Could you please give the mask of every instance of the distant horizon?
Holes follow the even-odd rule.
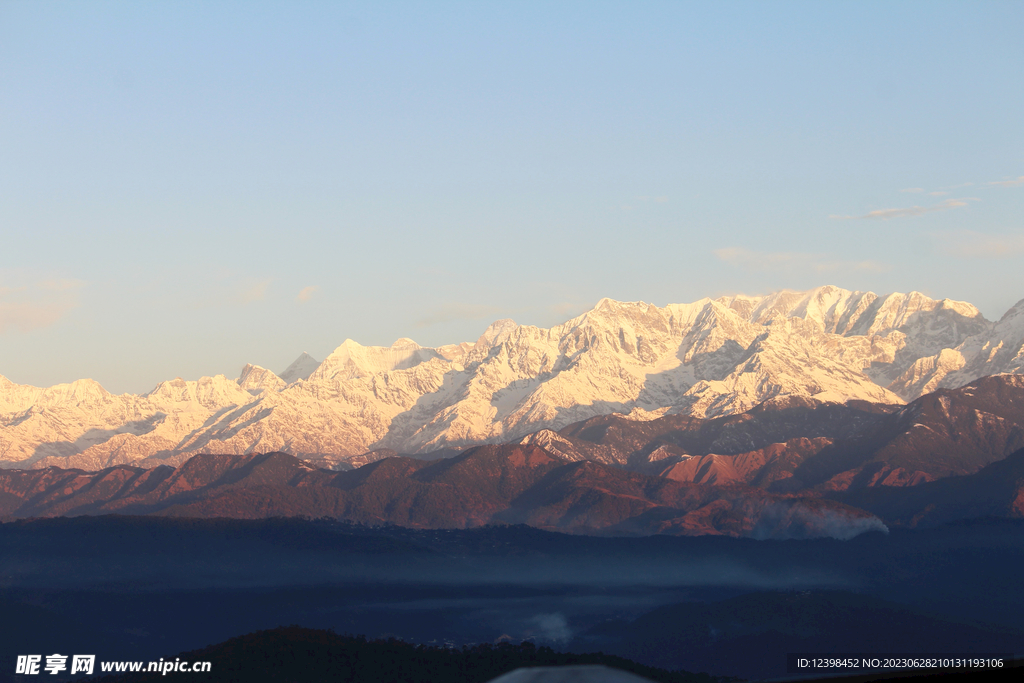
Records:
[[[429,347],[475,337],[487,321],[505,317],[546,328],[579,314],[598,300],[674,302],[746,292],[810,289],[827,281],[852,291],[906,292],[970,302],[993,320],[1019,300],[1024,251],[1024,95],[1019,85],[1024,56],[1024,4],[999,2],[870,4],[649,2],[502,4],[459,2],[365,2],[73,3],[0,3],[0,231],[0,374],[40,387],[90,376],[118,393],[150,386],[169,376],[211,376],[256,360],[266,367],[285,367],[302,347],[321,356],[346,337],[377,346],[406,335]]]

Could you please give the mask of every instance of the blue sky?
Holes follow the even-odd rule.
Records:
[[[992,320],[1024,296],[1024,8],[1021,2],[783,3],[564,3],[0,2],[0,374],[38,387],[90,376],[112,391],[146,392],[162,379],[236,373],[248,361],[280,371],[304,349],[321,359],[346,338],[384,346],[405,335],[427,346],[474,339],[496,318],[549,327],[589,308],[602,297],[666,304],[737,292],[752,294],[830,284],[882,293],[913,290],[973,302]]]

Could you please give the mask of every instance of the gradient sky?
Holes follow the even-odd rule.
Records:
[[[993,320],[1024,295],[1024,2],[743,3],[623,2],[445,3],[3,2],[0,7],[0,373],[17,382],[44,386],[90,376],[114,392],[146,392],[163,379],[237,373],[247,361],[281,372],[303,349],[321,359],[347,338],[382,346],[406,335],[427,346],[475,339],[496,318],[549,327],[590,308],[602,297],[666,304],[731,293],[757,294],[829,284],[881,293],[912,290],[972,302]]]

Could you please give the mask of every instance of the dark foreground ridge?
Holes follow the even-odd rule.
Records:
[[[845,653],[870,653],[871,658],[900,653],[960,653],[980,657],[985,653],[1002,653],[1012,656],[1024,647],[1024,631],[947,619],[897,603],[846,591],[754,592],[718,602],[669,604],[643,615],[631,622],[606,622],[581,635],[573,645],[575,650],[584,645],[657,666],[698,670],[707,670],[759,680],[778,678],[787,653],[819,653],[816,657],[848,658]]]
[[[328,520],[275,519],[256,520],[89,516],[4,523],[0,534],[0,682],[22,654],[97,653],[98,659],[154,661],[286,624],[428,645],[529,641],[567,652],[602,652],[668,670],[703,671],[753,680],[785,678],[787,652],[871,652],[1024,653],[1024,588],[1018,570],[1024,560],[1024,520],[988,520],[957,523],[931,529],[864,534],[845,542],[832,539],[768,541],[709,536],[602,537],[560,534],[522,526],[496,526],[465,530],[418,530],[395,526],[369,527]]]
[[[288,626],[251,633],[225,642],[179,655],[179,659],[189,662],[211,662],[210,673],[169,674],[172,680],[185,678],[206,683],[224,682],[277,683],[284,681],[329,681],[341,683],[484,683],[521,667],[549,667],[599,665],[634,674],[658,683],[734,683],[743,679],[646,666],[628,659],[598,652],[571,654],[526,642],[518,644],[503,643],[457,648],[412,645],[393,638],[369,640],[362,636],[339,635],[331,631]],[[865,683],[888,680],[997,683],[1020,680],[1024,660],[1014,658],[998,669],[974,670],[893,671],[854,675],[791,679],[802,683]],[[110,675],[91,680],[95,683],[150,683],[168,681],[166,676],[156,672]],[[744,652],[743,656],[750,657],[756,653]]]
[[[633,673],[660,683],[726,683],[735,679],[660,669],[602,653],[570,654],[527,642],[519,644],[484,644],[460,649],[409,644],[397,639],[368,640],[361,636],[339,635],[329,631],[289,626],[252,633],[199,650],[181,654],[180,658],[189,662],[206,661],[212,662],[211,673],[178,674],[176,678],[205,683],[236,681],[278,683],[285,681],[330,681],[340,683],[483,683],[520,667],[556,666],[598,664]],[[169,677],[156,673],[104,677],[98,680],[105,683],[133,683],[166,682]]]

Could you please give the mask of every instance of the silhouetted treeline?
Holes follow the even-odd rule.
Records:
[[[198,683],[220,682],[273,683],[324,681],[339,683],[483,683],[512,670],[523,667],[599,664],[626,671],[663,683],[724,683],[735,679],[653,668],[622,658],[599,653],[579,654],[562,653],[527,642],[519,644],[481,644],[460,649],[409,644],[397,639],[368,640],[361,636],[339,635],[331,631],[290,626],[252,633],[200,650],[182,654],[180,659],[192,662],[208,661],[212,663],[211,673],[170,673],[164,676],[157,672],[103,677],[100,682],[138,683],[184,679]]]

